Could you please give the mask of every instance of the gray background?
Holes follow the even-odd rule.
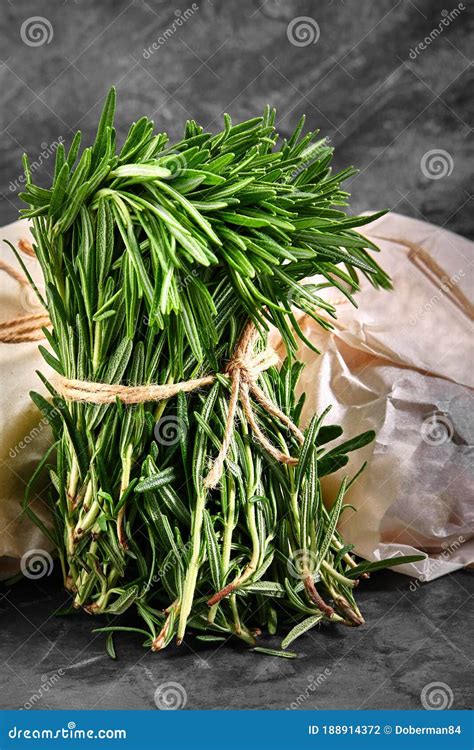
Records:
[[[454,0],[329,0],[317,2],[290,0],[201,0],[198,9],[147,58],[144,54],[193,3],[161,0],[2,0],[1,70],[1,224],[14,220],[20,203],[14,184],[21,172],[20,157],[25,149],[34,160],[44,147],[80,128],[87,140],[91,139],[106,90],[115,83],[119,94],[117,125],[122,138],[130,122],[144,114],[154,118],[158,127],[178,139],[185,119],[194,118],[207,128],[218,129],[225,111],[238,121],[256,115],[268,103],[276,107],[279,132],[286,136],[304,112],[310,128],[320,128],[336,148],[336,166],[356,165],[361,171],[350,183],[355,211],[385,207],[446,226],[467,236],[474,232],[468,180],[472,173],[472,127],[473,77],[469,65],[468,42],[474,14],[465,9],[414,61],[409,54],[442,21],[442,12],[458,6]],[[299,47],[287,40],[288,23],[301,16],[313,17],[321,32],[317,43]],[[434,149],[446,151],[452,159],[452,174],[441,179],[428,179],[419,167],[424,154]],[[32,16],[43,16],[50,23],[49,40],[40,46],[29,46],[22,40],[21,25]],[[48,159],[39,173],[48,181],[54,159]]]
[[[146,113],[177,139],[187,116],[217,130],[225,110],[236,120],[256,116],[267,102],[278,108],[278,130],[286,136],[304,111],[310,128],[319,127],[336,148],[335,166],[357,165],[361,171],[351,182],[354,211],[386,207],[473,236],[474,223],[468,179],[471,175],[472,74],[469,70],[468,37],[474,21],[466,10],[413,60],[409,53],[441,22],[442,11],[456,6],[443,0],[359,0],[308,2],[245,0],[206,0],[152,55],[143,54],[178,18],[175,2],[108,0],[47,1],[2,0],[1,65],[1,224],[16,220],[21,153],[26,149],[33,159],[60,137],[67,141],[78,126],[89,141],[108,87],[115,83],[119,96],[117,123],[120,139],[131,121]],[[298,641],[301,658],[292,662],[249,654],[239,646],[214,649],[192,641],[159,655],[149,655],[135,638],[125,635],[117,640],[119,659],[115,664],[104,654],[102,637],[91,635],[92,619],[80,614],[70,618],[55,618],[52,613],[67,602],[57,577],[20,583],[1,594],[2,633],[0,683],[3,707],[68,708],[155,708],[155,688],[170,681],[180,682],[187,694],[186,708],[287,708],[307,693],[299,708],[420,708],[423,687],[439,680],[451,689],[453,709],[469,705],[469,625],[466,615],[473,578],[464,571],[428,584],[411,587],[408,578],[391,573],[380,574],[360,587],[359,597],[368,625],[357,630],[325,628]],[[288,23],[303,15],[317,22],[320,36],[316,43],[298,47],[288,40]],[[444,150],[450,173],[438,180],[420,168],[427,151]],[[50,41],[33,47],[23,26],[33,15],[45,18]],[[35,175],[47,185],[53,166],[53,158],[46,159]],[[325,676],[315,690],[310,687],[321,672]],[[178,7],[182,14],[192,5],[186,0]]]

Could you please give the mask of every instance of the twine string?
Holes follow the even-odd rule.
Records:
[[[208,489],[216,488],[222,477],[226,458],[230,449],[239,400],[256,439],[269,454],[277,461],[288,465],[296,465],[298,460],[279,450],[270,442],[259,426],[250,395],[259,403],[266,412],[278,419],[293,433],[301,444],[304,440],[304,435],[280,408],[268,398],[262,389],[257,384],[258,376],[270,367],[276,365],[280,359],[271,347],[255,355],[254,350],[257,337],[257,332],[253,323],[248,322],[223,373],[230,378],[230,394],[227,415],[221,447],[208,474],[204,480],[204,487]],[[176,383],[160,385],[155,384],[135,386],[102,383],[70,379],[56,374],[53,384],[57,392],[67,400],[95,404],[112,404],[118,399],[125,404],[133,404],[166,400],[184,392],[191,392],[214,383],[217,377],[215,373],[204,377]]]
[[[50,319],[46,312],[39,312],[21,316],[16,318],[0,322],[0,342],[5,343],[23,343],[27,342],[38,341],[45,338],[45,334],[42,330],[43,326],[50,326]],[[26,276],[0,257],[0,271],[4,272],[13,279],[23,288],[28,287],[30,284]],[[22,251],[30,255],[29,249],[31,246],[26,240],[20,240],[19,246]]]
[[[22,343],[35,341],[39,341],[45,338],[44,332],[41,327],[50,325],[50,321],[48,315],[44,313],[35,313],[0,322],[0,342],[5,343]]]

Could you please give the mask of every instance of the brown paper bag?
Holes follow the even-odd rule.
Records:
[[[302,344],[298,355],[306,364],[300,387],[307,395],[304,418],[333,405],[326,421],[343,425],[346,438],[370,429],[376,430],[376,442],[353,454],[349,465],[324,481],[324,492],[332,499],[343,476],[354,474],[365,459],[368,467],[348,492],[347,499],[358,511],[345,510],[340,526],[345,542],[354,544],[356,553],[369,560],[425,552],[430,556],[423,562],[396,567],[397,571],[428,581],[474,561],[472,485],[472,446],[474,442],[473,404],[474,362],[471,340],[473,307],[468,298],[473,289],[474,244],[447,231],[413,219],[391,213],[363,229],[366,234],[382,248],[381,263],[393,279],[393,292],[377,291],[362,280],[362,291],[356,295],[358,311],[340,294],[330,293],[339,315],[333,333],[325,332],[305,315],[300,322],[304,331],[323,353],[318,357]]]
[[[48,424],[30,399],[29,392],[35,390],[44,394],[44,388],[35,371],[39,369],[47,375],[51,372],[38,351],[37,342],[21,343],[0,343],[1,383],[0,408],[1,412],[0,429],[0,579],[8,577],[22,570],[35,578],[35,568],[42,557],[50,567],[50,556],[45,554],[51,549],[51,544],[30,519],[21,517],[21,504],[27,483],[52,439]],[[11,249],[2,240],[0,253],[1,321],[11,320],[23,316],[43,312],[34,292],[29,285],[20,283],[9,275],[8,268],[13,268],[21,278],[18,264]],[[26,221],[20,221],[3,228],[0,237],[17,246],[20,239],[31,239]],[[50,523],[50,515],[44,501],[45,483],[35,489],[32,507],[46,524]],[[36,260],[23,252],[23,259],[38,286],[42,284],[41,273]]]

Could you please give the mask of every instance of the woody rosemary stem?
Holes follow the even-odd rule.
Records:
[[[236,595],[232,594],[230,598],[230,604],[234,620],[234,631],[236,635],[250,645],[255,645],[255,639],[248,630],[241,622],[237,606]]]
[[[188,617],[191,611],[199,568],[199,563],[201,543],[201,535],[203,520],[203,516],[206,500],[206,492],[204,491],[198,493],[192,520],[192,537],[191,556],[188,567],[183,588],[177,634],[177,643],[180,645],[184,637]]]
[[[246,510],[248,529],[251,541],[252,555],[244,571],[236,581],[235,586],[240,586],[253,575],[257,568],[260,556],[260,544],[258,532],[256,525],[255,513],[254,496],[256,493],[256,481],[254,459],[249,442],[246,442],[245,449],[247,472],[247,505]],[[242,429],[244,437],[248,437],[248,429],[243,424]]]
[[[93,373],[96,373],[100,363],[101,338],[102,332],[100,323],[96,323],[95,327],[94,336],[94,345],[92,365],[92,369]]]
[[[77,484],[79,479],[79,469],[76,457],[75,458],[74,452],[72,456],[70,475],[67,491],[67,496],[68,506],[73,506],[75,501],[75,497],[77,488]],[[71,446],[71,451],[75,451],[74,450]]]
[[[224,481],[226,497],[226,506],[227,510],[223,534],[222,549],[221,559],[222,563],[223,578],[226,580],[227,574],[229,568],[231,553],[232,536],[235,523],[235,500],[236,496],[234,480],[230,474],[226,476]],[[208,617],[208,622],[213,624],[219,604],[218,602],[210,607]],[[221,492],[225,491],[223,486]]]
[[[223,537],[222,554],[222,568],[225,573],[228,571],[231,553],[232,535],[235,523],[235,497],[236,499],[235,484],[231,475],[228,475],[226,479],[227,485],[227,511],[226,520]]]
[[[128,444],[125,454],[122,460],[122,475],[120,489],[119,500],[119,504],[129,485],[132,465],[133,451],[133,444]],[[127,548],[127,544],[123,528],[123,523],[126,507],[123,503],[118,513],[116,525],[117,527],[117,536],[120,544],[123,548]]]

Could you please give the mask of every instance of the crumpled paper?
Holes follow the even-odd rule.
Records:
[[[353,476],[365,460],[368,466],[347,493],[346,499],[357,511],[344,510],[339,527],[346,543],[353,544],[356,554],[373,561],[397,555],[428,553],[426,561],[398,566],[394,569],[421,580],[431,580],[474,562],[472,485],[474,357],[470,341],[473,313],[472,306],[474,243],[433,225],[391,213],[364,228],[363,233],[381,247],[380,263],[392,278],[394,291],[375,290],[363,278],[356,309],[337,291],[328,295],[338,309],[334,332],[325,332],[307,316],[301,316],[300,326],[321,351],[320,357],[301,344],[298,356],[306,363],[299,389],[307,393],[303,420],[333,404],[325,422],[343,425],[345,439],[372,428],[376,433],[375,442],[352,454],[348,466],[323,480],[325,496],[332,502],[344,475]]]
[[[0,405],[0,579],[9,577],[20,571],[22,559],[29,571],[28,561],[23,557],[34,550],[51,550],[51,544],[35,524],[26,517],[21,517],[21,505],[27,483],[52,440],[47,422],[30,399],[29,393],[32,389],[45,395],[45,390],[36,373],[38,369],[46,375],[51,372],[38,350],[37,341],[18,344],[0,343],[1,384]],[[4,271],[0,271],[1,297],[1,321],[43,311],[34,292],[30,287],[22,287]],[[32,240],[26,221],[22,220],[1,229],[0,240],[6,239],[16,246],[20,239]],[[46,487],[44,482],[33,494],[32,508],[46,524],[50,524],[50,514],[39,492]],[[39,289],[42,283],[42,276],[38,263],[26,255],[22,256]],[[11,249],[2,241],[0,245],[0,258],[19,271],[17,261]],[[35,573],[31,567],[31,577]]]
[[[423,562],[395,567],[397,571],[428,581],[474,562],[473,513],[469,491],[472,480],[469,463],[474,429],[470,419],[474,373],[470,336],[473,307],[468,298],[473,289],[472,268],[474,244],[438,227],[391,213],[363,229],[381,248],[380,264],[392,275],[393,292],[376,291],[362,279],[357,310],[338,293],[331,296],[339,314],[333,333],[325,332],[304,315],[299,323],[321,351],[320,357],[301,344],[299,355],[306,364],[299,388],[307,393],[304,420],[333,404],[326,422],[343,424],[345,439],[372,428],[378,433],[375,442],[352,455],[348,466],[324,480],[324,493],[331,501],[344,474],[353,475],[365,460],[368,466],[345,497],[358,511],[345,510],[339,526],[346,542],[354,545],[356,553],[369,560],[425,552],[429,556]],[[28,519],[20,520],[20,504],[26,483],[52,439],[47,426],[28,396],[30,389],[43,391],[34,370],[49,371],[34,342],[25,344],[0,344],[0,357],[3,366],[1,402],[0,531],[0,578],[18,571],[23,554],[35,548],[50,550],[50,544]],[[39,310],[32,292],[26,299],[16,283],[2,273],[2,320]],[[1,235],[14,243],[30,236],[25,221],[4,228]],[[40,496],[35,497],[34,508],[47,522],[48,515]],[[15,265],[12,251],[2,244],[1,257]],[[41,275],[34,260],[25,259],[36,280]]]

